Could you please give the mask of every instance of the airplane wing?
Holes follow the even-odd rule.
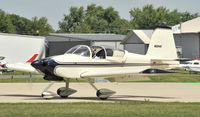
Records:
[[[40,74],[42,74],[38,72],[35,68],[31,66],[31,63],[32,61],[33,63],[34,59],[35,61],[38,56],[38,54],[34,54],[32,57],[25,62],[19,63],[7,63],[3,66],[6,66],[4,67],[10,70],[20,71],[33,73]]]
[[[134,74],[142,73],[143,71],[152,68],[149,66],[144,66],[140,67],[136,67],[132,68],[134,67],[119,69],[115,69],[113,68],[112,70],[104,69],[104,68],[97,70],[93,71],[95,70],[85,71],[80,74],[81,78],[95,78],[100,77],[98,78],[105,77],[103,78],[108,77],[106,78],[113,77],[120,77],[125,75]]]
[[[5,64],[5,68],[10,69],[8,70],[13,70],[27,72],[33,73],[40,74],[39,72],[28,63],[15,63],[13,64]]]

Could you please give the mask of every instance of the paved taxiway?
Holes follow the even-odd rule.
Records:
[[[95,85],[99,88],[107,88],[115,91],[118,92],[106,101],[132,100],[152,101],[171,102],[200,102],[200,84],[168,83],[96,83]],[[96,96],[96,91],[87,83],[70,83],[70,88],[76,89],[78,92],[72,95],[67,99],[62,99],[55,95],[56,96],[51,99],[47,100],[43,99],[40,95],[43,90],[48,84],[49,83],[0,83],[0,102],[28,102],[32,103],[37,102],[72,102],[96,102],[101,101]],[[60,87],[64,86],[64,83],[56,83],[48,90],[55,92]]]

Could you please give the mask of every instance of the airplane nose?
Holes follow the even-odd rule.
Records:
[[[45,58],[47,59],[37,60],[32,62],[31,65],[35,68],[39,70],[44,73],[48,72],[49,74],[49,72],[53,73],[53,70],[54,68],[57,64],[55,61],[49,58]]]
[[[35,60],[37,61],[33,61],[31,64],[34,68],[39,69],[39,68],[44,66],[45,64],[44,65],[44,60]]]

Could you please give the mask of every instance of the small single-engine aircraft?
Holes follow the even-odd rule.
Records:
[[[0,72],[4,71],[5,70],[7,69],[2,66],[7,63],[4,61],[5,57],[1,56],[0,57]]]
[[[200,60],[198,59],[194,59],[196,60],[187,61],[183,64],[180,64],[180,68],[181,67],[190,72],[200,72]]]
[[[126,75],[142,73],[146,70],[153,68],[162,69],[166,69],[177,66],[180,63],[177,61],[177,56],[172,30],[170,29],[157,28],[154,32],[151,38],[150,44],[146,55],[142,55],[131,53],[127,51],[109,48],[101,46],[94,46],[90,47],[85,45],[78,45],[68,50],[65,54],[46,58],[32,62],[30,67],[27,67],[26,71],[29,70],[29,72],[38,72],[43,74],[45,80],[54,81],[64,81],[67,85],[58,89],[57,93],[60,97],[65,98],[72,94],[76,92],[76,90],[69,88],[69,79],[81,79],[85,78],[89,79],[96,78],[117,78]],[[95,84],[89,83],[97,90],[96,95],[101,99],[106,99],[110,96],[114,94],[115,92],[108,89],[98,89],[93,85]],[[42,95],[45,99],[52,94],[46,88]],[[12,70],[18,70],[17,65],[16,67],[12,66]],[[7,68],[9,68],[10,64],[6,64]],[[33,69],[29,69],[32,65]]]

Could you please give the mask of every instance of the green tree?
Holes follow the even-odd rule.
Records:
[[[3,12],[5,11],[0,10],[0,32],[7,33],[15,33],[25,35],[23,34],[30,35],[47,35],[51,32],[53,32],[53,28],[48,23],[48,22],[47,18],[43,17],[39,18],[35,17],[31,20],[27,19],[28,18],[21,17],[15,14],[10,14]]]
[[[10,16],[4,12],[5,11],[0,10],[0,32],[7,33],[15,33],[15,28],[13,24],[12,23]]]
[[[79,24],[81,25],[76,26],[75,31],[74,29],[74,33],[81,33],[79,32],[84,33],[92,33],[94,31],[92,31],[90,26],[84,23]]]
[[[47,35],[52,32],[53,32],[53,28],[48,24],[48,22],[47,18],[43,17],[39,18],[35,17],[32,19],[31,32],[32,35],[41,36]]]
[[[31,34],[31,28],[32,22],[29,20],[23,17],[17,16],[19,15],[12,14],[10,15],[12,23],[15,27],[16,33],[19,34],[26,35],[24,34],[29,35]]]
[[[115,11],[113,7],[109,7],[105,9],[104,13],[104,17],[103,17],[109,24],[119,19],[120,19],[119,13],[116,11]]]
[[[134,26],[130,25],[130,22],[124,19],[119,19],[117,20],[116,20],[110,24],[111,32],[112,33],[118,34],[122,34],[126,35],[130,29],[134,28],[132,27]]]
[[[89,4],[85,10],[83,7],[76,8],[78,7],[72,7],[69,14],[64,16],[63,20],[59,22],[59,28],[60,26],[59,32],[76,33],[118,33],[123,33],[123,34],[127,31],[123,31],[126,30],[131,26],[130,23],[130,22],[120,18],[119,13],[112,8],[113,7],[104,8],[101,6],[96,6],[95,4],[91,4],[90,6]]]
[[[92,4],[90,5],[89,5],[85,11],[85,17],[84,19],[85,23],[89,25],[93,31],[93,32],[98,33],[107,32],[108,26],[108,22],[104,19],[104,15],[105,11],[103,8],[104,7],[98,6],[94,5],[96,4]]]
[[[63,20],[59,22],[59,26],[60,28],[59,32],[66,32],[71,33],[69,32],[74,32],[76,28],[80,25],[83,20],[84,14],[84,8],[82,7],[79,8],[75,7],[71,7],[70,10],[70,14],[68,15],[64,15],[64,19]]]
[[[154,8],[153,5],[147,5],[142,8],[143,9],[137,8],[132,9],[130,12],[129,12],[131,16],[131,20],[132,26],[133,24],[135,28],[145,29],[154,28],[158,26],[172,26],[188,20],[192,19],[196,17],[198,17],[198,15],[197,13],[193,14],[191,14],[187,12],[179,12],[176,10],[171,11],[165,7],[162,7]]]
[[[184,22],[190,20],[199,16],[198,13],[196,13],[192,14],[188,12],[184,12],[183,14],[182,12],[181,21]]]

